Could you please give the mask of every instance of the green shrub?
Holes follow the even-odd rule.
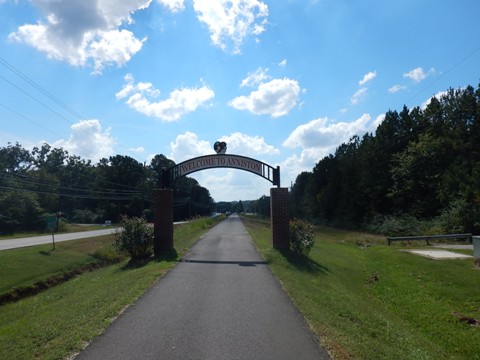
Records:
[[[293,252],[299,255],[308,256],[308,255],[314,244],[314,230],[313,225],[307,222],[297,219],[295,219],[289,222],[290,234],[290,247]]]
[[[131,257],[132,261],[136,261],[146,259],[152,255],[153,251],[154,232],[153,228],[148,225],[145,219],[134,217],[133,218],[123,217],[121,221],[122,230],[117,230],[115,235],[114,246],[118,252],[127,254]]]
[[[422,235],[421,222],[413,216],[408,214],[398,214],[396,215],[391,215],[387,216],[379,215],[375,216],[373,223],[368,227],[368,230],[377,233],[390,236],[413,236]]]

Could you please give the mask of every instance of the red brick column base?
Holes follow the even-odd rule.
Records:
[[[289,206],[288,201],[289,199],[288,188],[271,188],[270,191],[271,226],[272,230],[272,240],[273,248],[281,250],[286,250],[290,248],[289,229]]]
[[[169,189],[156,189],[154,192],[154,253],[157,258],[163,251],[174,250],[173,241],[173,190]]]

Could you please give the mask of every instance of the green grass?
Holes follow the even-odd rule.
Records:
[[[316,235],[316,243],[307,260],[273,250],[271,246],[271,234],[268,226],[250,221],[244,221],[258,249],[322,342],[337,359],[480,359],[480,327],[472,326],[459,318],[463,317],[480,320],[480,271],[474,268],[473,260],[450,260],[436,261],[397,251],[403,247],[385,245],[385,238],[352,232],[321,228]]]
[[[121,311],[131,304],[159,279],[162,275],[176,264],[177,258],[173,257],[168,260],[152,261],[137,267],[129,266],[127,260],[92,272],[85,273],[39,294],[16,302],[0,306],[0,359],[64,359],[79,351],[93,338],[101,333]],[[46,255],[51,249],[49,245],[0,252],[0,266],[9,263],[0,269],[4,288],[32,283],[38,279],[44,279],[68,268],[72,268],[95,258],[87,254],[106,254],[111,245],[112,237],[101,237],[96,240],[88,239],[58,243],[56,250]],[[186,224],[175,226],[174,235],[175,246],[179,257],[197,239],[221,219],[197,219]],[[28,275],[18,275],[23,271]]]
[[[136,268],[127,268],[124,263],[115,265],[82,275],[38,295],[10,304],[0,307],[0,359],[64,359],[70,354],[77,352],[94,337],[100,334],[126,306],[134,301],[152,285],[166,270],[172,266],[174,262],[151,262],[142,267]]]
[[[113,252],[112,241],[113,243],[113,235],[57,243],[54,251],[50,244],[0,251],[0,272],[2,275],[0,278],[0,295],[10,291],[16,288],[22,288],[31,286],[35,283],[43,281],[54,276],[58,276],[86,265],[96,263],[103,258],[109,258],[113,260],[117,257]]]

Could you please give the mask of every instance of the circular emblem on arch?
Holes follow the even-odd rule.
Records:
[[[227,146],[226,142],[216,141],[214,145],[214,150],[215,150],[217,154],[225,154],[226,150],[227,150]]]

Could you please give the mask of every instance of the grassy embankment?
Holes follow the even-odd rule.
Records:
[[[0,306],[0,359],[64,359],[68,356],[81,350],[83,346],[105,329],[121,311],[143,294],[157,279],[176,264],[176,257],[161,261],[153,261],[141,266],[129,266],[126,258],[119,263],[82,274],[38,294],[18,301]],[[37,284],[48,283],[49,279],[60,279],[66,274],[105,259],[112,259],[114,253],[112,248],[113,236],[101,237],[58,243],[52,252],[51,245],[44,245],[0,252],[0,293],[7,293],[16,287],[33,287]],[[174,241],[179,257],[197,239],[220,219],[198,219],[189,223],[174,227]]]
[[[386,246],[383,237],[326,228],[320,228],[316,234],[316,242],[307,261],[271,249],[271,233],[268,225],[244,219],[257,248],[318,336],[322,344],[338,359],[480,359],[480,325],[474,321],[480,321],[480,270],[475,268],[473,260],[433,260],[398,251],[405,245]]]

